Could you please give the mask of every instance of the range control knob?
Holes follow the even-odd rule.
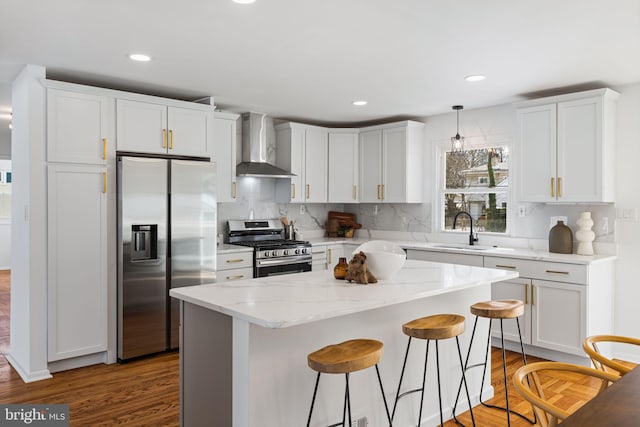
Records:
[[[290,250],[286,249],[283,251],[283,255],[287,256],[288,254],[289,256],[289,251]]]
[[[302,248],[301,251],[302,254],[306,254],[308,252],[307,249],[308,248]]]
[[[278,252],[274,250],[273,252],[272,250],[272,256],[275,257],[279,254],[276,253]]]
[[[269,257],[269,252],[267,251],[266,250],[263,254],[264,257]]]
[[[295,249],[295,253],[296,255],[300,254],[300,249]]]

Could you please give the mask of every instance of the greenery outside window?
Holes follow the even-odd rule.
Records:
[[[474,220],[474,231],[482,232],[507,233],[507,204],[509,200],[509,151],[507,146],[496,146],[483,148],[472,148],[456,153],[448,151],[444,152],[444,184],[441,189],[441,195],[443,226],[445,231],[452,230],[454,218],[458,212],[463,211],[470,213]],[[458,218],[456,230],[469,230],[469,219],[465,214]]]

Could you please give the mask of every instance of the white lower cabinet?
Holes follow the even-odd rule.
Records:
[[[237,252],[221,254],[217,254],[217,262],[216,283],[227,282],[234,280],[241,280],[253,278],[253,250],[245,252]]]
[[[48,362],[100,352],[107,351],[107,197],[106,166],[50,164],[48,168]]]
[[[343,244],[312,244],[312,271],[332,269],[339,262],[339,258],[344,256],[344,248]]]
[[[521,328],[524,343],[538,348],[552,350],[585,357],[581,344],[584,338],[591,335],[612,333],[612,311],[613,261],[606,260],[587,264],[574,264],[493,257],[484,257],[485,267],[519,271],[521,277],[515,280],[492,284],[492,299],[519,299],[525,303],[525,312],[521,320]],[[514,321],[504,321],[505,329],[505,340],[518,341],[516,325]],[[493,321],[492,332],[494,337],[499,337],[499,322]]]

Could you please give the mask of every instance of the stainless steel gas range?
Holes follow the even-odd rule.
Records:
[[[311,271],[312,265],[312,255],[311,244],[307,241],[292,240],[284,239],[284,230],[279,220],[275,219],[268,219],[264,220],[228,220],[228,243],[233,244],[254,247],[254,257],[253,274],[254,278]]]

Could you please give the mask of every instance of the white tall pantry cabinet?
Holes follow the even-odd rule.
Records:
[[[235,202],[237,198],[237,178],[236,174],[237,158],[237,121],[239,115],[231,113],[214,112],[214,121],[213,134],[215,159],[217,163],[217,175],[216,190],[217,202]]]
[[[100,96],[53,89],[47,91],[47,122],[48,182],[47,186],[48,222],[48,362],[106,351],[108,346],[108,297],[107,192],[112,190],[108,183],[116,181],[108,175],[107,161],[109,154],[113,152],[113,100]]]
[[[615,202],[614,178],[615,150],[615,101],[620,95],[608,88],[516,103],[520,133],[520,186],[519,197],[521,201],[537,202]]]

